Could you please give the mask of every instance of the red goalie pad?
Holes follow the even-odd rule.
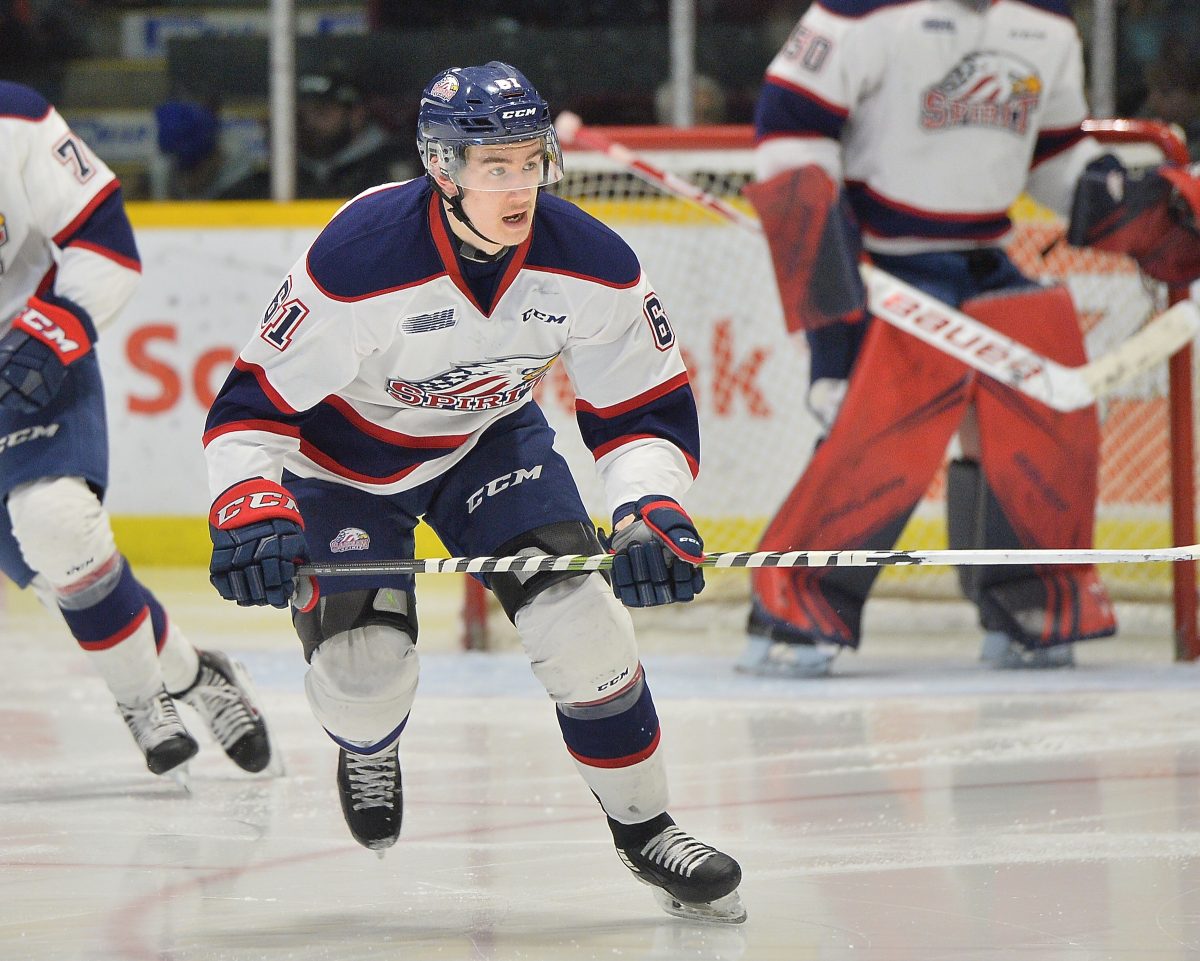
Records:
[[[866,294],[857,266],[860,246],[857,230],[840,204],[838,187],[822,168],[812,165],[782,172],[768,180],[749,184],[742,191],[759,214],[769,246],[787,328],[791,332],[816,329],[830,324],[863,319]]]

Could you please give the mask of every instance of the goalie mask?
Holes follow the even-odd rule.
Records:
[[[497,60],[485,65],[445,70],[433,79],[423,92],[418,113],[417,145],[425,168],[437,185],[439,177],[448,179],[462,189],[494,191],[534,189],[562,179],[562,154],[547,104],[520,71]],[[468,164],[468,149],[483,146],[496,147],[494,164],[489,150],[487,163]]]

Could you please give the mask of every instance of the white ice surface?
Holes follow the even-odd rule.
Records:
[[[458,654],[450,641],[453,605],[422,607],[422,686],[402,746],[407,805],[402,841],[381,861],[346,834],[333,784],[334,750],[310,716],[301,689],[303,662],[284,614],[236,609],[211,595],[201,572],[145,573],[194,642],[235,653],[251,668],[288,768],[278,780],[247,776],[233,767],[187,714],[203,748],[191,767],[191,795],[147,772],[106,691],[68,637],[26,596],[0,590],[0,921],[0,961],[465,961],[469,959],[883,961],[1180,961],[1200,958],[1200,670],[1171,661],[1167,629],[1083,648],[1074,671],[1015,674],[989,672],[974,662],[977,635],[947,614],[948,633],[873,620],[862,654],[837,661],[837,678],[802,682],[743,678],[729,669],[741,643],[735,623],[697,609],[641,619],[648,676],[659,707],[677,821],[741,860],[749,921],[738,927],[703,926],[667,917],[617,860],[599,812],[561,745],[553,711],[520,653]]]

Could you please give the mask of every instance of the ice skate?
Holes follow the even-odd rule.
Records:
[[[125,704],[118,703],[118,708],[136,742],[143,753],[150,772],[161,775],[181,766],[198,752],[198,744],[188,732],[179,717],[175,704],[164,688],[147,699]]]
[[[746,646],[734,664],[736,672],[759,676],[774,677],[812,678],[829,676],[833,660],[841,650],[840,645],[817,641],[787,627],[765,615],[756,606],[752,609],[747,630],[748,638]]]
[[[248,675],[240,664],[220,652],[200,650],[199,655],[199,669],[196,679],[189,688],[173,696],[196,710],[226,754],[243,770],[253,773],[261,772],[271,764],[274,754],[262,714],[255,702],[255,695]]]
[[[617,854],[639,880],[653,887],[656,899],[667,913],[686,919],[734,924],[744,922],[747,915],[737,890],[741,877],[741,868],[734,859],[695,839],[673,823],[640,847],[617,848]]]
[[[395,843],[400,834],[403,815],[403,797],[397,740],[390,748],[373,755],[360,755],[340,749],[337,777],[340,800],[346,823],[356,841],[380,855]]]
[[[980,657],[981,661],[998,670],[1047,669],[1074,667],[1074,645],[1070,643],[1038,648],[1028,648],[1001,631],[989,631],[984,636]]]

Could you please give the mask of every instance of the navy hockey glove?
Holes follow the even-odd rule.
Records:
[[[281,485],[256,476],[234,485],[217,498],[210,511],[209,520],[213,551],[210,567],[210,580],[221,596],[242,606],[268,605],[285,608],[295,591],[295,568],[309,560],[303,533],[304,524],[294,499]]]
[[[703,543],[691,519],[677,502],[663,495],[651,495],[619,507],[613,514],[614,526],[626,517],[633,515],[633,522],[614,532],[607,547],[614,554],[611,573],[614,592],[626,607],[647,607],[692,600],[704,587],[703,571],[697,566],[704,558]]]
[[[67,302],[55,303],[33,296],[25,308],[13,320],[12,327],[0,340],[0,406],[30,415],[45,407],[61,389],[70,365],[90,351],[96,338],[95,327],[82,308],[64,306]]]

